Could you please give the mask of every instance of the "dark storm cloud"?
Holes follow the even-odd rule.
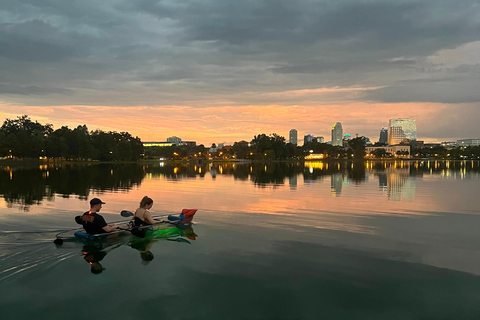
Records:
[[[0,84],[0,94],[26,95],[38,95],[61,94],[72,94],[71,90],[64,89],[60,88],[49,88],[34,86],[26,86],[28,87],[4,85]]]
[[[450,103],[465,103],[480,102],[480,95],[478,82],[470,82],[462,83],[446,81],[433,81],[426,80],[424,81],[402,82],[401,84],[379,89],[369,93],[365,96],[369,100],[374,100],[380,102],[427,102]]]
[[[480,65],[461,65],[454,68],[444,70],[432,67],[428,68],[430,76],[429,78],[423,78],[399,81],[390,86],[369,91],[364,97],[368,100],[373,100],[379,102],[386,102],[390,103],[403,102],[432,102],[458,104],[463,103],[476,103],[480,102],[479,78],[480,78]]]
[[[70,40],[63,42],[61,32],[44,22],[39,20],[34,20],[18,23],[8,23],[0,25],[0,57],[16,60],[35,62],[48,62],[62,60],[67,57],[76,55],[78,51]]]
[[[0,83],[6,91],[35,93],[24,88],[65,88],[64,93],[58,90],[54,100],[48,94],[32,100],[14,101],[26,104],[87,104],[130,105],[140,101],[145,104],[182,104],[190,101],[192,94],[202,98],[222,93],[238,94],[245,91],[263,92],[337,86],[385,86],[365,98],[383,101],[437,101],[442,102],[479,101],[468,82],[473,76],[467,73],[461,80],[468,85],[458,89],[462,97],[451,97],[427,81],[410,85],[402,81],[428,77],[433,72],[437,78],[448,77],[450,73],[425,63],[424,58],[441,50],[480,40],[480,8],[477,2],[468,0],[386,1],[244,0],[205,0],[201,1],[145,0],[66,1],[54,0],[3,0],[0,10]]]
[[[385,61],[370,61],[367,59],[361,62],[357,60],[355,64],[350,64],[340,61],[335,62],[323,61],[320,59],[315,63],[292,66],[275,66],[270,69],[274,72],[283,73],[299,73],[314,74],[328,72],[364,72],[385,71],[400,68],[413,68],[417,62],[413,60]]]

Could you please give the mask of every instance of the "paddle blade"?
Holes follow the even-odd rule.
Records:
[[[121,216],[126,217],[130,217],[134,216],[134,213],[130,211],[124,210],[120,212]]]

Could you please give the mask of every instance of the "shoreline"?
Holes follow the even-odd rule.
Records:
[[[87,160],[49,160],[25,158],[23,159],[0,159],[0,166],[4,167],[9,166],[21,166],[54,165],[85,165],[108,164],[153,164],[158,163],[204,165],[202,164],[221,163],[248,164],[253,163],[311,163],[322,162],[326,163],[333,162],[392,162],[405,161],[409,162],[422,161],[452,161],[457,162],[476,161],[480,161],[480,159],[449,159],[427,158],[399,158],[347,159],[337,159],[331,158],[310,160],[300,159],[278,160],[252,160],[248,159],[236,160],[212,159],[211,160],[203,159],[179,160],[173,160],[143,159],[135,161],[109,161]]]

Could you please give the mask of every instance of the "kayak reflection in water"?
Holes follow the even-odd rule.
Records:
[[[166,226],[166,228],[153,231],[149,231],[145,238],[137,238],[139,237],[132,238],[132,240],[129,244],[130,247],[139,251],[141,260],[143,264],[147,264],[154,259],[154,255],[151,250],[153,244],[161,240],[173,241],[178,242],[186,243],[190,244],[191,242],[188,240],[196,240],[197,236],[193,230],[192,224],[177,223],[173,225]]]

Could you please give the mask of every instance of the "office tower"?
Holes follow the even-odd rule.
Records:
[[[415,120],[409,119],[389,119],[388,136],[388,145],[394,145],[398,144],[406,139],[410,141],[416,140],[416,125]]]
[[[388,127],[383,127],[380,132],[380,134],[379,143],[386,144],[388,143]]]
[[[332,139],[331,144],[334,146],[341,146],[343,145],[342,141],[343,135],[343,131],[342,126],[340,122],[338,122],[333,126],[332,131]]]
[[[290,143],[296,146],[297,144],[297,130],[295,129],[291,129],[289,133],[289,143]]]
[[[314,137],[313,135],[309,134],[310,135],[305,135],[304,138],[304,145],[305,145],[310,142],[313,141]]]

